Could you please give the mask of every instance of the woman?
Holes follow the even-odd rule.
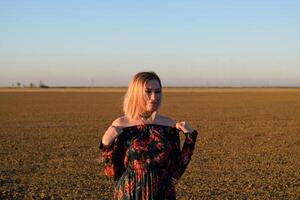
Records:
[[[105,133],[100,144],[101,149],[104,162],[104,171],[106,175],[113,177],[115,181],[114,188],[114,199],[176,199],[175,188],[174,189],[173,179],[179,179],[184,172],[191,158],[198,133],[185,122],[181,122],[177,123],[168,117],[163,116],[158,114],[158,110],[161,103],[162,95],[162,87],[160,79],[154,72],[140,72],[135,75],[130,84],[124,99],[123,109],[125,115],[115,120]],[[185,136],[185,141],[181,151],[179,133],[181,130]]]

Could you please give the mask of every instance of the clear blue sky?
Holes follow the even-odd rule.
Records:
[[[25,84],[42,80],[50,86],[126,86],[135,72],[151,70],[157,72],[165,86],[300,86],[300,0],[273,0],[191,1],[187,0],[147,1],[116,1],[112,0],[96,1],[25,0],[0,0],[0,86],[10,86],[18,81]]]

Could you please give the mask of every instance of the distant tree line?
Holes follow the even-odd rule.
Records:
[[[33,83],[35,82],[30,82],[29,85],[23,84],[21,82],[17,82],[16,85],[18,88],[24,87],[22,88],[29,88],[27,87],[32,88],[49,88],[49,86],[42,81],[38,81],[40,82],[37,84]],[[14,88],[14,85],[13,86]]]

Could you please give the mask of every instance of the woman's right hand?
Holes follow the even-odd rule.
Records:
[[[119,136],[122,131],[122,127],[118,126],[111,125],[106,131],[102,139],[102,144],[108,146]]]

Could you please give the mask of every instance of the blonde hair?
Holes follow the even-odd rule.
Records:
[[[143,112],[145,112],[146,108],[145,93],[145,89],[146,85],[149,80],[156,80],[158,81],[160,86],[160,90],[162,90],[161,80],[160,79],[156,73],[151,71],[152,72],[140,72],[134,75],[134,76],[129,85],[126,93],[124,97],[123,106],[124,115],[130,119],[136,119],[140,117]],[[161,99],[162,98],[160,98],[158,107],[159,105],[160,107]]]

